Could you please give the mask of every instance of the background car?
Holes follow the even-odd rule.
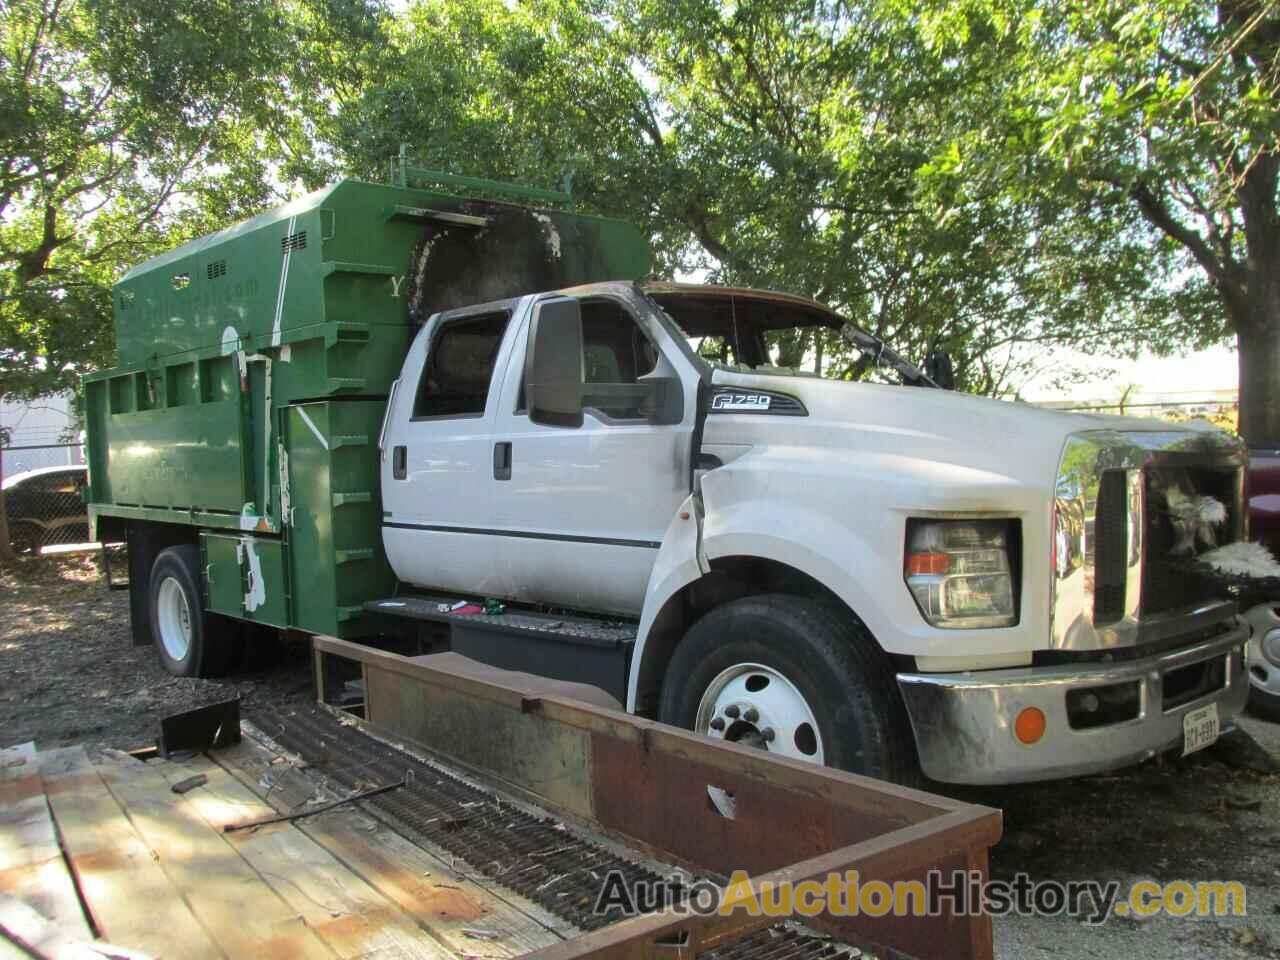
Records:
[[[82,494],[87,483],[87,467],[81,465],[41,468],[17,474],[5,479],[0,487],[3,493],[11,543],[18,552],[38,552],[40,548],[54,544],[81,543],[89,540],[88,515]]]

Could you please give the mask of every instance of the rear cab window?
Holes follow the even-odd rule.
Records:
[[[415,396],[412,419],[483,417],[497,357],[510,316],[504,311],[447,320],[433,338]]]

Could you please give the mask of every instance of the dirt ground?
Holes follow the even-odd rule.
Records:
[[[250,713],[256,703],[311,699],[311,679],[306,649],[300,645],[264,651],[232,676],[216,680],[175,678],[164,672],[152,647],[131,646],[127,591],[108,591],[94,556],[77,555],[26,562],[18,573],[0,571],[0,748],[34,740],[39,750],[81,743],[94,752],[103,748],[129,749],[155,743],[161,717],[192,707],[241,695],[243,712]]]
[[[992,854],[993,877],[1009,879],[1025,871],[1032,880],[1119,880],[1126,886],[1138,880],[1241,880],[1248,888],[1246,917],[1194,919],[1162,917],[1141,921],[1116,917],[1096,927],[1077,919],[1028,916],[997,919],[995,924],[997,956],[1005,960],[1032,958],[1160,958],[1280,958],[1280,776],[1241,768],[1226,751],[1207,751],[1184,760],[1149,764],[1113,775],[987,791],[966,797],[1004,810],[1006,836]],[[303,647],[284,648],[222,681],[175,679],[163,672],[152,648],[129,645],[127,594],[108,591],[92,558],[46,559],[16,575],[0,572],[0,748],[33,740],[42,749],[84,742],[92,751],[108,747],[127,749],[155,742],[161,716],[239,693],[248,716],[257,704],[311,699],[309,664]],[[1264,751],[1280,758],[1280,726],[1245,719],[1242,724]]]

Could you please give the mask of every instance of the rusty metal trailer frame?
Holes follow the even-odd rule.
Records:
[[[933,870],[950,880],[955,871],[988,878],[988,850],[1002,835],[1000,811],[707,738],[628,714],[545,692],[534,678],[508,674],[502,681],[434,666],[430,657],[408,657],[329,637],[314,637],[313,646],[317,699],[328,706],[341,660],[348,676],[358,667],[364,690],[362,725],[383,736],[430,752],[556,814],[663,862],[723,878],[745,869],[757,883],[816,880],[857,870],[860,882],[922,880]],[[686,960],[778,922],[739,910],[725,915],[681,914],[671,908],[625,920],[528,955],[534,960]],[[803,920],[810,927],[854,945],[917,960],[990,960],[993,954],[991,917],[969,911],[916,917],[820,916]],[[733,818],[725,817],[708,799],[709,785],[734,796]]]

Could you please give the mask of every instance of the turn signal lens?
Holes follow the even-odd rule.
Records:
[[[1025,745],[1032,745],[1039,741],[1045,733],[1047,723],[1045,715],[1040,709],[1033,707],[1028,707],[1019,712],[1015,719],[1014,730],[1016,738]]]
[[[928,552],[920,552],[907,554],[906,571],[907,576],[936,575],[944,575],[949,572],[951,557],[948,553]]]

